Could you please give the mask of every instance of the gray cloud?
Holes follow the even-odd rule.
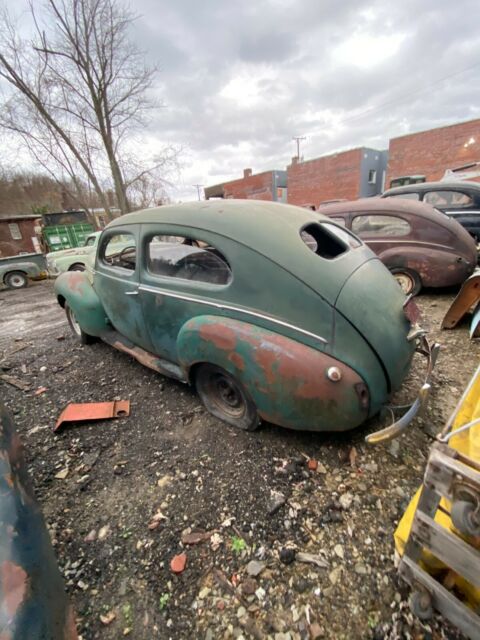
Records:
[[[140,14],[132,34],[145,50],[150,60],[161,68],[155,92],[166,106],[153,113],[146,135],[154,144],[175,143],[188,147],[183,174],[176,193],[196,195],[190,185],[197,182],[209,184],[240,176],[244,167],[252,166],[255,171],[284,167],[294,153],[291,135],[307,135],[302,152],[309,158],[362,144],[386,148],[389,137],[480,116],[480,45],[478,0],[423,0],[369,0],[245,0],[239,4],[220,0],[176,0],[136,0],[134,8]]]

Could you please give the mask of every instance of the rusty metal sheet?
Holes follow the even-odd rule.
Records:
[[[480,301],[480,273],[476,272],[469,277],[463,284],[458,294],[446,314],[442,322],[441,329],[453,329],[468,311],[469,312],[473,305]]]
[[[68,422],[78,422],[102,420],[128,416],[130,413],[130,401],[115,401],[107,402],[70,404],[63,410],[56,423],[54,430],[55,432],[64,424]]]

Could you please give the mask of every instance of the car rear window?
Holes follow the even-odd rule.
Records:
[[[387,194],[386,198],[387,197],[391,197],[405,199],[414,200],[418,201],[420,198],[419,193],[413,192],[406,192],[408,193],[391,194]]]
[[[439,190],[427,192],[424,196],[424,201],[435,207],[466,207],[472,204],[472,198],[466,193],[458,191],[452,191]]]
[[[347,244],[351,248],[356,248],[362,245],[362,242],[355,236],[347,230],[336,225],[325,222],[321,224],[325,227],[339,239],[343,242]],[[345,220],[342,218],[338,219],[342,220],[342,224],[345,225]],[[331,218],[331,220],[336,222],[338,220],[336,218]]]
[[[321,224],[315,223],[311,223],[302,229],[300,233],[302,240],[311,251],[324,258],[329,259],[335,258],[347,251],[349,244],[340,239],[336,231],[341,231],[341,229],[332,224],[325,223]],[[328,228],[335,228],[335,233]]]

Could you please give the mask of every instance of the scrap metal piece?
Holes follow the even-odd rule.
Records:
[[[460,290],[444,317],[441,326],[442,329],[451,329],[455,327],[465,314],[469,312],[473,305],[480,301],[480,273],[477,271],[468,278],[463,284]]]
[[[8,384],[17,388],[23,391],[29,391],[31,387],[31,384],[7,374],[1,374],[0,379]]]
[[[390,410],[392,414],[397,411],[402,410],[406,410],[402,417],[395,421],[387,427],[366,436],[365,441],[370,444],[389,441],[396,437],[405,431],[411,422],[421,411],[424,407],[428,398],[431,387],[429,383],[432,372],[441,346],[437,343],[430,345],[424,335],[416,351],[427,357],[427,371],[424,383],[421,388],[416,399],[411,405],[401,406],[387,406],[386,409]]]
[[[475,338],[480,337],[480,301],[476,307],[473,313],[470,329],[470,337],[471,339]]]
[[[108,402],[69,404],[62,412],[57,421],[53,431],[57,431],[65,422],[79,422],[101,420],[123,417],[130,415],[130,400],[126,401],[114,401]]]

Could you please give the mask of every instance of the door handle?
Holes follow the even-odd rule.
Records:
[[[129,296],[138,295],[138,290],[135,290],[131,291],[125,291],[125,295],[131,295]]]

